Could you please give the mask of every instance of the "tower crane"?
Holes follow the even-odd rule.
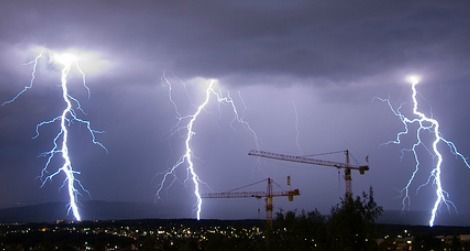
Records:
[[[299,189],[290,190],[284,191],[273,191],[273,182],[274,182],[271,178],[267,178],[255,183],[248,185],[226,192],[215,193],[211,193],[203,194],[200,198],[254,198],[258,199],[265,198],[265,202],[266,204],[265,208],[266,212],[266,219],[269,226],[272,225],[273,197],[288,197],[288,201],[293,201],[294,197],[300,195]],[[244,192],[238,191],[234,191],[236,190],[258,184],[265,181],[267,182],[267,187],[266,191],[248,191]],[[288,185],[290,185],[290,177],[288,177]]]
[[[304,156],[290,155],[286,154],[282,154],[269,152],[256,150],[251,150],[248,155],[284,161],[294,162],[301,163],[324,166],[331,167],[335,167],[338,169],[344,169],[344,173],[345,187],[346,192],[345,193],[346,197],[352,197],[352,186],[351,182],[352,178],[351,173],[352,170],[357,171],[362,175],[369,170],[369,165],[355,165],[350,163],[349,150],[341,151],[345,153],[346,159],[345,163],[337,162],[333,161],[316,159]]]

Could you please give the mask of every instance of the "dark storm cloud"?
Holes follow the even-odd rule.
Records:
[[[456,2],[447,5],[437,1],[359,1],[346,4],[340,1],[279,1],[256,3],[244,1],[234,3],[215,1],[194,2],[188,1],[165,2],[159,1],[141,1],[137,4],[130,1],[83,1],[79,2],[65,1],[10,1],[2,4],[1,26],[3,42],[45,45],[51,47],[78,46],[106,52],[109,56],[123,64],[128,64],[143,77],[149,71],[137,71],[142,67],[156,71],[171,71],[185,77],[198,76],[225,78],[242,75],[279,76],[289,76],[323,80],[316,83],[350,83],[365,76],[381,74],[399,66],[431,71],[446,68],[459,67],[466,58],[462,56],[462,50],[468,51],[470,42],[466,30],[470,24],[468,3]],[[250,84],[243,81],[237,81],[237,84]]]

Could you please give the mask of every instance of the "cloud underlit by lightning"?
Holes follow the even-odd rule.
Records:
[[[403,124],[404,129],[397,134],[395,139],[388,142],[385,144],[401,144],[401,138],[410,132],[409,125],[417,125],[416,134],[416,141],[410,149],[403,150],[402,154],[406,151],[412,152],[416,164],[410,178],[405,186],[402,190],[403,195],[402,208],[405,209],[410,203],[410,198],[409,191],[414,180],[420,169],[421,165],[417,151],[418,147],[423,147],[436,161],[425,184],[420,185],[418,189],[424,186],[432,183],[435,187],[435,193],[436,197],[431,210],[431,215],[428,224],[432,227],[435,223],[437,212],[442,205],[450,206],[454,206],[453,202],[449,200],[448,193],[444,190],[441,178],[443,161],[443,156],[438,147],[440,143],[445,143],[450,149],[451,153],[461,159],[468,168],[470,168],[469,162],[458,150],[454,143],[446,139],[441,135],[439,122],[435,119],[427,116],[418,109],[417,86],[421,80],[419,76],[412,75],[408,77],[407,81],[411,84],[412,92],[413,109],[412,109],[414,117],[410,119],[401,112],[402,106],[394,108],[389,99],[378,98],[378,100],[386,103],[396,117],[398,117]],[[428,132],[433,138],[431,148],[423,143],[424,132]]]
[[[48,57],[50,63],[61,67],[61,80],[62,98],[66,105],[64,109],[60,115],[50,120],[44,121],[37,124],[33,139],[38,138],[40,129],[44,126],[60,122],[60,129],[53,140],[53,145],[52,149],[41,154],[47,159],[41,173],[41,187],[58,175],[64,173],[65,177],[62,187],[66,187],[69,200],[69,205],[68,212],[72,212],[75,220],[80,221],[82,220],[78,204],[78,197],[81,191],[87,191],[76,177],[81,173],[73,169],[69,149],[69,128],[74,121],[86,127],[90,134],[92,143],[97,145],[107,151],[104,145],[96,140],[96,134],[102,132],[92,129],[90,122],[79,118],[76,110],[83,112],[80,102],[69,93],[68,80],[70,72],[74,67],[81,75],[83,85],[90,96],[90,90],[86,84],[85,75],[79,64],[79,59],[76,55],[69,53],[60,53],[48,49],[44,49],[36,56],[34,60],[28,63],[33,65],[30,82],[26,87],[10,100],[3,102],[3,106],[13,103],[32,87],[36,78],[36,73],[40,59],[44,57]],[[60,155],[63,162],[61,167],[51,172],[49,169],[54,158]]]
[[[170,102],[173,106],[179,123],[186,120],[188,121],[185,127],[185,149],[183,154],[179,159],[177,163],[164,173],[160,184],[157,190],[157,197],[160,198],[160,194],[162,191],[170,176],[174,179],[170,184],[172,184],[176,178],[175,171],[180,167],[185,164],[187,169],[188,176],[186,180],[191,180],[193,185],[193,192],[196,199],[196,218],[199,220],[201,216],[202,206],[202,201],[200,191],[200,185],[206,183],[203,183],[197,173],[193,160],[193,151],[191,145],[194,134],[196,136],[195,125],[201,114],[206,108],[210,102],[212,96],[214,96],[217,102],[227,104],[231,107],[234,114],[234,120],[244,126],[253,138],[257,149],[259,149],[259,142],[257,134],[247,121],[242,118],[236,105],[229,92],[224,95],[221,91],[216,88],[217,84],[217,80],[209,80],[209,83],[205,90],[205,95],[203,101],[198,105],[196,110],[192,115],[182,116],[172,96],[172,83],[165,77],[163,77],[163,81],[168,88],[169,93],[168,93]],[[241,99],[243,104],[246,110],[245,102]]]

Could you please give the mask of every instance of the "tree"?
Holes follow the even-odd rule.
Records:
[[[299,214],[294,211],[289,211],[285,213],[281,212],[277,213],[276,219],[273,223],[273,227],[268,233],[268,237],[267,250],[326,250],[327,239],[326,230],[326,217],[322,216],[318,210],[307,213],[303,211]]]
[[[354,199],[352,196],[341,199],[341,203],[332,208],[331,212],[331,216],[328,223],[328,232],[330,239],[330,248],[333,250],[372,250],[376,249],[375,236],[375,220],[381,215],[383,211],[382,207],[378,206],[374,199],[372,187],[371,189],[370,187],[369,194],[363,192],[362,197],[358,196]]]
[[[383,211],[382,207],[378,206],[374,199],[372,187],[368,194],[364,193],[356,198],[348,197],[341,199],[340,203],[331,209],[331,217],[322,216],[318,210],[308,213],[302,211],[299,215],[295,212],[289,211],[285,213],[279,212],[276,219],[273,223],[273,227],[268,231],[267,246],[266,250],[358,250],[377,250],[377,245],[375,241],[375,222]]]

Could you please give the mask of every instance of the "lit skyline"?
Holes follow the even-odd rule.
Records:
[[[88,53],[82,65],[93,97],[80,85],[70,86],[95,127],[106,132],[99,136],[109,150],[109,155],[89,145],[86,129],[71,132],[71,159],[80,172],[80,179],[91,195],[81,200],[132,201],[153,203],[165,213],[174,213],[174,217],[194,217],[194,200],[191,186],[184,183],[185,171],[181,171],[177,184],[163,190],[158,201],[154,201],[160,180],[158,175],[176,163],[184,149],[184,130],[172,131],[178,122],[162,76],[171,79],[180,115],[192,114],[205,96],[201,83],[213,79],[236,100],[243,117],[258,134],[261,150],[297,154],[312,154],[349,149],[359,162],[369,155],[370,172],[363,176],[353,175],[354,194],[358,194],[373,186],[377,201],[387,210],[402,210],[401,188],[406,185],[414,166],[413,155],[405,154],[401,160],[401,145],[381,145],[402,129],[402,125],[383,103],[373,101],[374,97],[388,98],[395,104],[403,104],[402,112],[411,114],[413,108],[408,85],[403,82],[404,75],[416,72],[426,77],[419,86],[420,111],[440,122],[443,136],[454,141],[463,156],[469,156],[470,145],[467,141],[470,116],[467,112],[470,77],[467,72],[470,36],[466,30],[470,8],[466,2],[443,3],[436,1],[377,3],[370,1],[345,9],[342,2],[274,2],[266,3],[206,1],[200,5],[182,0],[170,3],[146,1],[137,4],[119,0],[111,4],[104,1],[66,2],[10,1],[0,3],[0,77],[0,102],[7,101],[27,85],[31,75],[31,65],[23,65],[35,59],[35,48],[45,47],[60,51],[84,51]],[[283,184],[286,176],[291,175],[293,186],[300,188],[302,194],[293,204],[281,201],[275,205],[284,209],[319,209],[325,213],[343,196],[344,184],[335,170],[253,159],[247,156],[248,151],[256,147],[250,134],[241,126],[232,126],[233,114],[230,106],[209,103],[195,127],[197,133],[192,142],[198,175],[215,191],[225,191],[269,176]],[[0,108],[0,208],[67,200],[59,179],[41,189],[38,178],[44,159],[36,157],[50,146],[50,138],[57,128],[44,128],[39,139],[31,140],[37,123],[60,113],[63,108],[60,91],[60,68],[43,63],[38,66],[35,86],[13,104]],[[446,162],[442,180],[458,212],[470,211],[470,202],[461,191],[470,185],[470,171],[447,151],[443,151]],[[249,200],[213,200],[205,202],[203,218],[237,218],[256,217],[261,202]],[[415,194],[416,187],[411,187],[409,210],[429,212],[435,197],[432,187],[425,187]],[[423,175],[416,177],[418,185],[425,182],[432,165],[432,158],[422,158]],[[81,75],[74,73],[69,80],[80,83]],[[202,193],[211,191],[207,186],[201,186]],[[343,161],[343,155],[332,160]]]

